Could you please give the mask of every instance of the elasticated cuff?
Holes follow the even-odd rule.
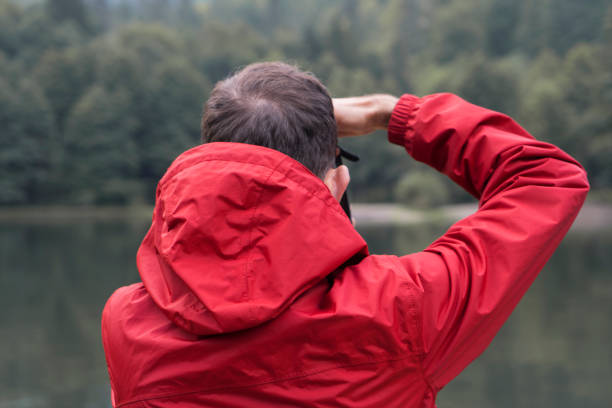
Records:
[[[409,138],[413,132],[412,126],[418,109],[420,98],[410,94],[404,94],[397,103],[392,113],[388,126],[388,138],[391,143],[397,144],[403,146],[408,150],[410,145],[410,140]]]

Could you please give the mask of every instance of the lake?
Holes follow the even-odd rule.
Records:
[[[110,407],[106,366],[100,338],[100,316],[105,300],[117,287],[139,280],[135,265],[135,253],[148,225],[147,217],[136,217],[136,222],[110,218],[97,220],[82,217],[69,221],[63,219],[47,222],[0,222],[0,343],[0,408]],[[438,407],[612,407],[612,258],[612,230],[604,228],[571,231],[486,352],[439,394]],[[358,228],[370,246],[371,252],[402,254],[421,250],[447,229],[449,222],[440,222],[395,226],[365,225]]]

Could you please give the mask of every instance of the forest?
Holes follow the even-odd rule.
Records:
[[[307,0],[0,0],[0,205],[136,205],[153,203],[156,183],[175,156],[199,143],[199,127],[203,104],[215,83],[243,65],[262,60],[281,60],[296,64],[319,77],[335,97],[381,92],[423,95],[438,92],[454,92],[471,102],[509,114],[537,138],[554,143],[578,159],[588,170],[593,199],[612,203],[612,0],[541,0]],[[393,201],[420,208],[470,200],[469,196],[439,174],[408,158],[402,149],[387,143],[384,134],[341,141],[342,146],[362,157],[358,163],[351,164],[351,197],[358,201]]]

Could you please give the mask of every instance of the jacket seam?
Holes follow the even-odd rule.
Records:
[[[117,404],[116,408],[151,400],[156,400],[168,398],[177,397],[201,393],[209,393],[230,390],[234,390],[247,388],[293,380],[307,377],[342,368],[354,367],[371,364],[377,364],[401,361],[417,357],[421,358],[417,355],[410,353],[411,354],[380,360],[370,360],[362,362],[331,367],[324,369],[307,372],[295,372],[278,378],[242,385],[213,388],[207,388],[191,391],[154,396],[140,399],[133,400]]]
[[[251,245],[252,243],[253,230],[256,228],[259,223],[257,217],[257,212],[260,207],[262,198],[264,191],[263,187],[261,187],[259,193],[256,203],[253,209],[251,220],[252,220],[252,224],[249,233],[247,244],[251,247],[247,255],[244,278],[245,278],[245,292],[242,296],[243,299],[249,299],[249,277],[251,276],[250,267],[254,246]],[[266,178],[264,184],[267,183],[276,170],[285,160],[281,160],[274,168],[269,168],[270,172]],[[266,165],[262,167],[268,168]]]
[[[419,317],[419,309],[420,311],[414,289],[411,285],[407,293],[409,301],[409,315],[413,323],[414,327],[413,326],[414,334],[410,337],[414,337],[415,345],[417,349],[416,357],[418,358],[418,367],[423,381],[431,391],[435,393],[435,387],[430,382],[425,373],[424,362],[426,355],[423,344],[422,337],[422,318]]]
[[[483,327],[487,326],[494,317],[492,313],[486,316],[472,328],[462,341],[456,346],[453,355],[441,363],[435,371],[430,376],[431,383],[437,388],[441,388],[436,385],[436,383],[439,378],[440,374],[447,370],[450,366],[451,368],[455,362],[460,359],[467,346],[468,343],[473,340],[472,335],[477,332]],[[445,264],[448,265],[442,251],[437,249],[438,246],[432,247],[423,250],[425,251],[437,254],[443,258]],[[498,303],[498,308],[501,309],[505,308],[507,304],[511,303],[513,297],[508,295],[505,299]],[[443,248],[444,248],[444,245],[438,245]],[[447,265],[447,270],[451,270]]]
[[[105,362],[108,370],[110,383],[112,389],[115,384],[113,371],[110,366],[108,356],[106,351],[111,349],[108,347],[106,336],[102,336],[102,342],[103,348],[105,352]],[[111,308],[110,303],[110,299],[109,299],[103,310],[103,315],[101,325],[101,331],[104,330],[104,325],[105,321],[104,316],[105,312]]]
[[[231,159],[213,158],[200,160],[197,164],[200,164],[204,162],[219,161],[223,162],[247,164],[260,167],[271,170],[270,174],[266,180],[268,180],[274,172],[281,174],[299,186],[311,196],[316,198],[322,202],[327,207],[344,216],[343,212],[334,206],[329,204],[328,200],[316,194],[310,189],[306,187],[292,176],[286,173],[279,172],[278,169],[281,165],[285,163],[289,157],[281,159],[275,166],[269,166],[262,164],[243,160]],[[174,175],[175,176],[187,169],[182,169]],[[322,183],[313,173],[312,176],[318,179]],[[306,167],[303,168],[310,172]]]

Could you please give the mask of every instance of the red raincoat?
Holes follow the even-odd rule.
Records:
[[[589,185],[581,165],[557,147],[536,140],[505,115],[474,106],[451,94],[439,94],[421,98],[403,95],[389,123],[389,141],[404,146],[413,157],[441,171],[479,199],[479,211],[456,224],[423,252],[403,256],[369,255],[366,246],[324,184],[301,164],[277,151],[245,144],[215,143],[197,146],[178,157],[159,183],[152,225],[136,255],[142,282],[115,291],[103,311],[102,332],[115,407],[257,407],[261,406],[434,407],[436,393],[485,349],[568,230],[585,198]]]

